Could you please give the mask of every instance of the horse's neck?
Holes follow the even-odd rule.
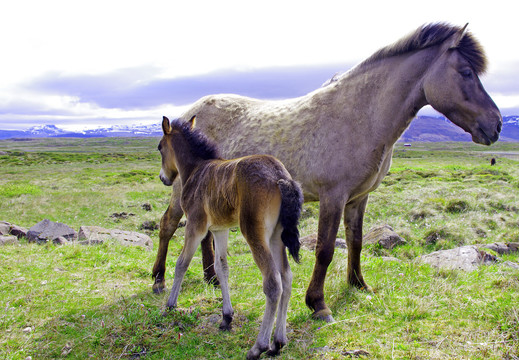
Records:
[[[346,112],[354,118],[355,123],[367,128],[366,136],[381,136],[386,144],[391,145],[395,143],[405,130],[420,108],[427,104],[422,87],[423,78],[433,57],[431,51],[423,50],[422,51],[381,60],[355,69],[341,80],[339,95],[337,101],[346,101],[346,106],[353,110]]]

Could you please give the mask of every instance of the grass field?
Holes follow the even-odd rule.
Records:
[[[391,170],[381,186],[371,194],[365,220],[365,232],[377,225],[390,224],[408,243],[388,251],[376,245],[365,246],[362,260],[365,279],[375,290],[371,293],[351,289],[344,283],[347,260],[345,251],[337,250],[329,270],[325,288],[326,300],[333,311],[336,322],[329,324],[309,318],[312,312],[304,306],[304,294],[313,268],[314,254],[304,249],[300,266],[291,262],[294,280],[288,318],[289,342],[279,359],[344,359],[356,355],[371,359],[519,359],[519,271],[499,265],[484,266],[473,272],[439,270],[413,261],[417,256],[441,249],[453,248],[461,245],[500,242],[519,242],[519,143],[499,143],[489,148],[469,143],[418,143],[409,148],[397,143]],[[255,340],[264,307],[260,274],[240,233],[237,229],[231,233],[229,250],[231,297],[235,312],[233,331],[226,333],[218,331],[221,302],[220,290],[202,281],[201,255],[198,251],[186,276],[179,299],[179,310],[162,316],[168,294],[154,295],[151,291],[151,272],[156,252],[110,244],[94,246],[64,246],[27,244],[0,246],[0,359],[242,359]],[[26,141],[0,141],[0,173],[0,219],[28,228],[45,218],[64,223],[78,230],[82,224],[137,231],[144,221],[159,221],[167,206],[171,189],[162,185],[158,177],[160,162],[156,138],[108,138],[104,139],[42,139]],[[300,232],[302,236],[317,232],[318,203],[310,203],[305,205]],[[183,228],[179,228],[171,242],[167,267],[167,286],[171,286],[175,261],[183,244]],[[115,219],[109,215],[118,212],[133,213],[126,219]],[[505,255],[502,259],[517,262],[519,255]],[[157,249],[158,230],[150,234]],[[385,261],[382,256],[393,256],[399,261]],[[151,212],[141,208],[145,202],[152,206]],[[490,166],[491,157],[498,159],[496,166]],[[339,237],[345,236],[341,227]]]

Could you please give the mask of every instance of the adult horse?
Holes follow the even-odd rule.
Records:
[[[301,183],[306,201],[320,201],[320,207],[315,265],[306,295],[306,303],[314,312],[312,316],[332,321],[331,312],[324,300],[324,286],[327,269],[333,257],[335,241],[340,221],[343,215],[348,249],[347,282],[358,288],[369,289],[362,275],[360,263],[363,218],[369,193],[377,188],[390,168],[393,146],[422,107],[429,105],[446,116],[452,122],[471,134],[473,142],[489,145],[498,140],[503,118],[498,109],[483,87],[478,76],[486,71],[487,61],[479,42],[463,28],[443,23],[426,24],[390,46],[383,48],[351,70],[327,85],[301,97],[282,101],[265,101],[233,95],[219,95],[204,97],[193,105],[182,117],[185,121],[196,114],[199,127],[218,144],[224,156],[230,158],[253,154],[270,154],[281,160],[296,181]],[[161,221],[159,249],[153,271],[155,292],[160,292],[164,287],[165,262],[169,240],[176,229],[182,213],[179,203],[180,188],[178,180],[174,186],[170,204]],[[202,244],[206,278],[212,275],[212,241],[207,237]]]

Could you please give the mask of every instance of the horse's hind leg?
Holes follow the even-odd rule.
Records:
[[[159,247],[157,253],[156,260],[152,270],[152,275],[155,280],[152,288],[154,293],[161,293],[165,287],[165,280],[166,262],[169,243],[170,240],[177,228],[179,222],[183,215],[183,212],[180,206],[180,199],[179,199],[181,191],[180,186],[180,182],[176,180],[171,199],[170,204],[161,219],[159,235]]]
[[[370,290],[369,286],[366,283],[361,272],[361,265],[360,261],[362,246],[362,238],[363,218],[368,198],[367,194],[364,198],[352,204],[345,205],[344,216],[346,238],[348,249],[348,266],[347,271],[348,283],[352,286],[365,290]]]
[[[230,296],[228,283],[229,271],[227,260],[227,250],[229,230],[228,229],[223,231],[214,232],[215,248],[216,255],[215,258],[215,270],[220,284],[223,302],[222,312],[223,318],[219,328],[222,330],[230,330],[233,316],[233,311]]]
[[[282,228],[278,225],[272,237],[270,246],[277,268],[281,275],[282,289],[282,293],[277,312],[276,327],[274,333],[273,341],[267,354],[269,356],[276,356],[280,350],[288,341],[286,334],[286,324],[288,307],[292,288],[292,280],[293,276],[290,267],[284,244],[282,243],[281,236]]]

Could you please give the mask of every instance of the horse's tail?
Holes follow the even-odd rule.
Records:
[[[300,261],[300,257],[299,253],[300,247],[298,225],[303,203],[303,194],[300,185],[292,179],[281,179],[277,181],[281,194],[281,206],[279,218],[280,223],[283,228],[281,235],[282,242],[288,249],[289,253],[298,264]]]

